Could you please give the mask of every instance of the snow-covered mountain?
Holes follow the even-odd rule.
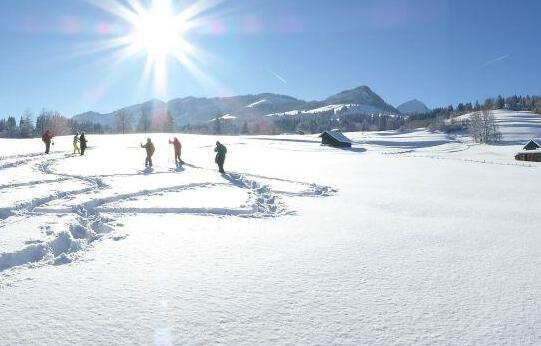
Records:
[[[429,112],[430,110],[424,103],[416,99],[415,99],[408,101],[398,106],[397,108],[402,114],[407,115],[420,114]]]
[[[357,88],[341,92],[326,99],[325,101],[327,105],[336,104],[350,104],[368,106],[372,110],[367,113],[375,113],[377,112],[382,113],[395,114],[399,113],[397,109],[384,101],[380,96],[375,93],[367,86],[362,86]]]
[[[107,126],[114,127],[116,115],[121,112],[126,113],[132,125],[136,126],[142,113],[146,111],[152,113],[168,110],[177,126],[202,123],[227,115],[227,119],[236,119],[244,121],[255,118],[262,117],[304,114],[316,114],[331,111],[342,114],[353,113],[382,114],[399,114],[399,111],[387,103],[367,86],[363,86],[341,92],[322,101],[304,101],[290,96],[268,93],[253,95],[244,95],[228,97],[204,98],[190,97],[174,99],[166,103],[159,100],[154,100],[121,109],[110,113],[102,114],[92,111],[73,116],[73,119],[81,123],[88,122],[98,123]]]
[[[195,124],[205,122],[222,116],[226,114],[237,117],[242,117],[262,115],[274,112],[280,112],[302,107],[307,103],[289,96],[265,93],[257,95],[245,95],[229,97],[203,98],[190,97],[175,99],[166,103],[159,100],[154,100],[140,104],[120,109],[111,113],[103,114],[95,112],[88,112],[73,116],[73,119],[81,123],[88,122],[98,123],[109,126],[114,126],[115,122],[115,117],[118,113],[123,112],[127,114],[133,127],[136,126],[141,114],[146,111],[152,113],[158,112],[164,110],[168,110],[177,125]]]

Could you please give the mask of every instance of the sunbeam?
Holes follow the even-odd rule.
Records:
[[[171,0],[152,0],[146,7],[141,0],[127,0],[123,2],[116,0],[87,0],[92,5],[111,14],[127,24],[128,30],[110,38],[94,44],[80,53],[93,53],[103,51],[116,51],[115,57],[122,60],[142,54],[147,58],[142,73],[142,84],[146,84],[152,81],[154,95],[159,96],[166,95],[169,64],[173,62],[179,64],[199,82],[214,88],[220,88],[217,82],[200,70],[198,63],[202,63],[209,56],[201,51],[188,41],[187,36],[193,30],[207,24],[206,15],[222,2],[222,0],[204,0],[198,1],[183,9],[178,9]]]

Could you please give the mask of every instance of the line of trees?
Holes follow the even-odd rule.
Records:
[[[82,131],[93,134],[118,133],[180,132],[206,134],[234,135],[245,134],[273,134],[303,132],[308,133],[317,133],[332,129],[340,129],[344,131],[377,131],[424,127],[447,132],[460,131],[468,129],[472,131],[472,136],[482,142],[497,141],[498,135],[479,134],[478,116],[485,120],[483,110],[507,109],[517,111],[532,111],[541,114],[541,96],[518,96],[488,98],[481,104],[477,102],[459,103],[456,107],[452,105],[434,109],[429,112],[410,116],[352,113],[347,109],[310,114],[302,113],[277,117],[255,117],[248,119],[216,119],[210,122],[177,126],[167,108],[154,108],[150,105],[143,105],[134,120],[126,110],[116,112],[113,126],[104,126],[98,123],[81,123],[66,117],[55,111],[44,110],[36,117],[28,111],[18,118],[11,116],[5,119],[0,119],[0,137],[23,138],[39,137],[48,128],[57,135],[66,135]],[[471,122],[453,121],[458,116],[475,112],[479,113]]]
[[[163,108],[155,109],[146,105],[141,108],[139,117],[135,128],[132,124],[132,121],[129,114],[126,110],[121,110],[115,113],[115,132],[123,134],[137,132],[143,133],[156,132],[173,132],[177,131],[177,127],[171,114],[167,109]]]
[[[338,115],[334,113],[323,112],[315,114],[304,114],[290,115],[272,118],[254,118],[249,120],[223,119],[215,119],[205,123],[184,125],[180,128],[181,132],[190,133],[207,134],[243,135],[248,134],[253,135],[266,134],[270,135],[288,133],[319,133],[327,130],[336,129],[340,129],[343,131],[367,131],[390,130],[397,129],[404,126],[407,118],[400,116],[356,114],[350,114]]]
[[[483,103],[475,102],[460,103],[455,107],[452,105],[434,109],[429,112],[410,116],[406,124],[406,128],[415,128],[424,127],[438,129],[444,120],[454,118],[468,113],[479,112],[483,110],[493,110],[504,109],[516,111],[529,111],[541,114],[541,96],[521,96],[515,95],[508,97],[498,96],[495,98],[488,98]],[[460,129],[459,125],[454,129]]]
[[[61,115],[58,111],[43,110],[36,118],[31,112],[27,111],[17,121],[15,117],[10,116],[6,119],[0,119],[0,137],[7,138],[27,138],[40,137],[48,129],[58,136],[71,134],[83,131],[87,133],[98,134],[113,132],[111,128],[103,126],[97,123],[80,123]]]
[[[394,116],[378,114],[348,113],[343,113],[331,111],[314,114],[302,114],[278,117],[274,121],[274,126],[278,128],[280,132],[296,132],[301,131],[305,133],[319,133],[327,130],[336,129],[340,129],[343,131],[374,131],[395,130],[404,126],[406,122],[406,118],[401,116]]]

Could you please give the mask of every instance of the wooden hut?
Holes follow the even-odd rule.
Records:
[[[329,145],[335,147],[351,147],[352,143],[350,139],[349,139],[340,132],[333,130],[331,131],[327,131],[323,132],[320,136],[322,139],[322,144],[327,145]]]
[[[541,149],[541,138],[533,138],[524,146],[524,150],[538,150],[540,147]]]
[[[526,151],[520,152],[515,155],[515,159],[520,161],[524,161],[541,162],[541,150],[530,150]]]

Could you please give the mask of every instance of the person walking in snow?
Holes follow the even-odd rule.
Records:
[[[181,150],[182,146],[180,142],[177,137],[176,138],[175,136],[173,141],[169,140],[169,144],[172,144],[174,147],[175,162],[176,166],[178,166],[183,163],[182,159],[181,158]]]
[[[79,132],[77,132],[73,138],[73,153],[74,155],[78,153],[79,153],[80,155],[81,151],[79,147]]]
[[[46,130],[42,135],[42,140],[45,144],[46,149],[45,150],[45,154],[49,154],[51,142],[54,146],[54,143],[52,143],[52,139],[54,138],[54,134],[49,130]]]
[[[146,149],[146,153],[147,155],[145,161],[145,167],[153,167],[152,158],[153,155],[155,151],[155,147],[150,138],[147,138],[147,142],[144,146],[141,142],[141,148],[142,148]]]
[[[217,141],[216,143],[216,147],[214,151],[217,153],[215,159],[215,161],[219,168],[219,172],[223,174],[225,173],[223,166],[224,166],[227,149],[224,145]]]
[[[80,146],[80,150],[81,156],[84,155],[85,151],[87,147],[87,140],[84,132],[82,132],[79,138]]]

